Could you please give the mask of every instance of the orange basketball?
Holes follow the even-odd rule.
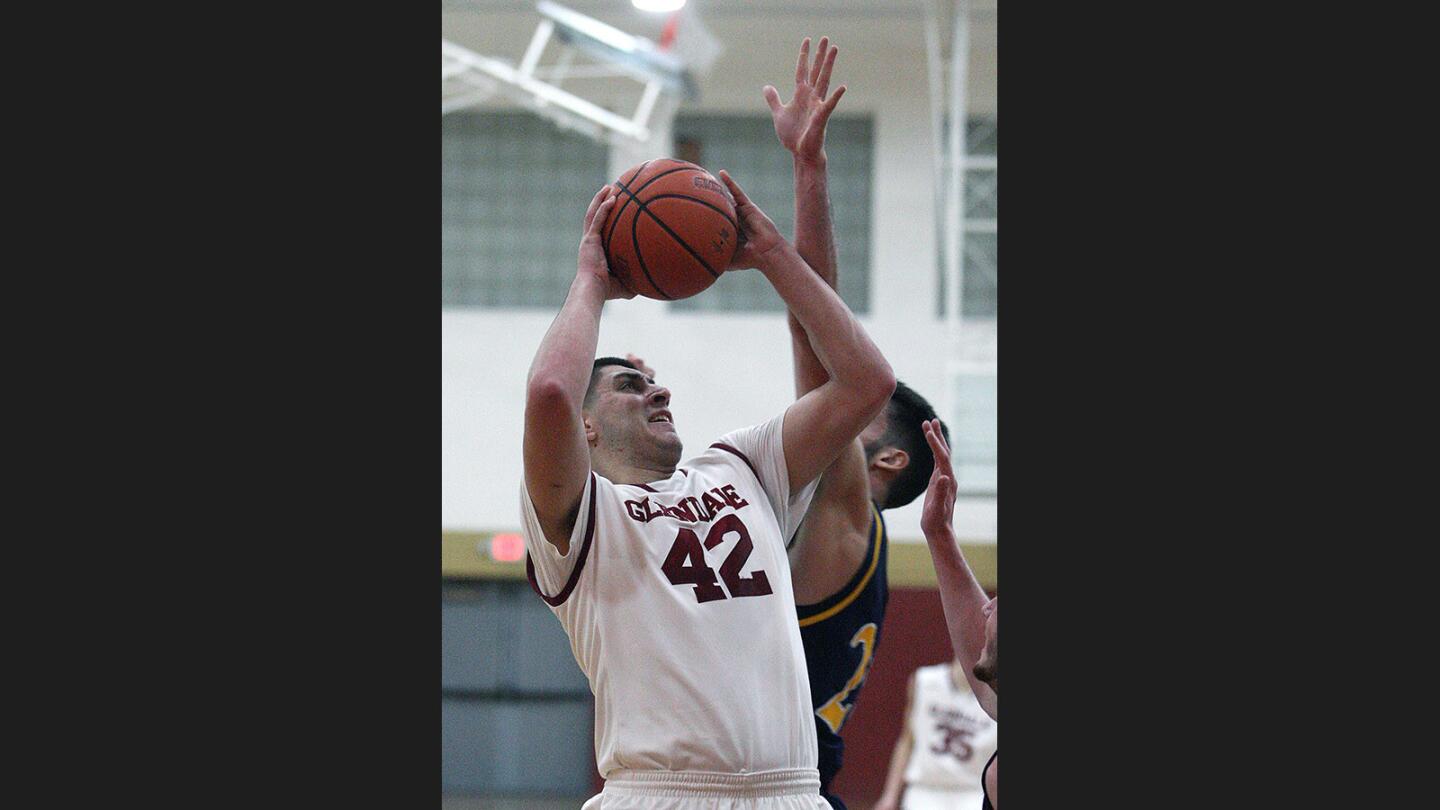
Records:
[[[629,169],[613,184],[619,192],[601,232],[610,272],[636,294],[654,299],[675,300],[694,296],[714,283],[732,259],[737,248],[737,223],[733,199],[723,183],[704,169],[692,163],[675,159],[656,159]]]

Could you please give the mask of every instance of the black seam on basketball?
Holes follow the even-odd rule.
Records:
[[[641,213],[648,214],[667,233],[679,244],[715,278],[719,278],[720,274],[713,270],[705,259],[700,255],[656,215],[648,210],[645,204],[641,204],[635,216],[637,224]],[[673,195],[683,199],[692,199],[679,195]]]
[[[638,240],[638,223],[640,219],[640,213],[645,211],[644,203],[637,199],[637,213],[632,219],[632,243],[635,254],[641,266],[642,271],[654,288],[658,292],[668,300],[676,300],[661,288],[650,273]]]
[[[643,208],[643,202],[639,200],[636,194],[660,178],[681,171],[692,170],[704,173],[705,170],[692,164],[689,164],[661,172],[649,179],[642,185],[632,190],[627,186],[623,180],[617,181],[616,185],[629,196],[613,213],[614,219],[610,228],[612,235],[614,230],[618,225],[620,214],[632,199]],[[602,243],[608,253],[609,238],[602,238]],[[648,163],[654,161],[648,161],[640,167],[641,172]],[[638,176],[639,170],[632,176]]]
[[[602,248],[608,260],[610,242],[613,232],[618,225],[620,212],[633,196],[633,194],[622,203],[620,208],[613,211],[611,215],[613,219],[608,233],[602,233]],[[651,161],[646,161],[637,168],[631,176],[631,180],[639,175]],[[624,183],[628,182],[623,175],[615,184],[628,192]]]
[[[695,197],[684,194],[664,194],[652,196],[645,201],[646,205],[656,200],[663,199],[684,199],[707,207],[722,215],[732,227],[738,231],[738,226],[735,220],[730,217],[723,209]]]

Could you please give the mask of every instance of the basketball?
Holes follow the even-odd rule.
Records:
[[[733,199],[723,182],[698,165],[676,159],[658,159],[645,162],[624,172],[615,183],[618,195],[600,232],[611,273],[635,294],[658,300],[677,300],[696,295],[711,286],[723,273],[736,252],[738,229]]]

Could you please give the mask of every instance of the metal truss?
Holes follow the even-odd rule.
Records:
[[[696,95],[696,85],[681,60],[646,39],[631,35],[548,0],[542,0],[535,6],[542,17],[525,53],[517,66],[503,59],[483,55],[442,38],[442,115],[483,103],[499,92],[564,127],[603,141],[645,143],[651,139],[650,118],[662,93],[692,98]],[[637,105],[627,118],[560,86],[568,78],[614,78],[637,82],[643,87]],[[544,68],[540,59],[553,40],[558,46],[558,59]],[[576,64],[576,56],[588,60]]]

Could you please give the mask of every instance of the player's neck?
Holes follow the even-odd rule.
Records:
[[[671,478],[677,468],[673,466],[665,467],[630,463],[617,460],[592,457],[592,467],[596,473],[616,484],[646,484]]]

